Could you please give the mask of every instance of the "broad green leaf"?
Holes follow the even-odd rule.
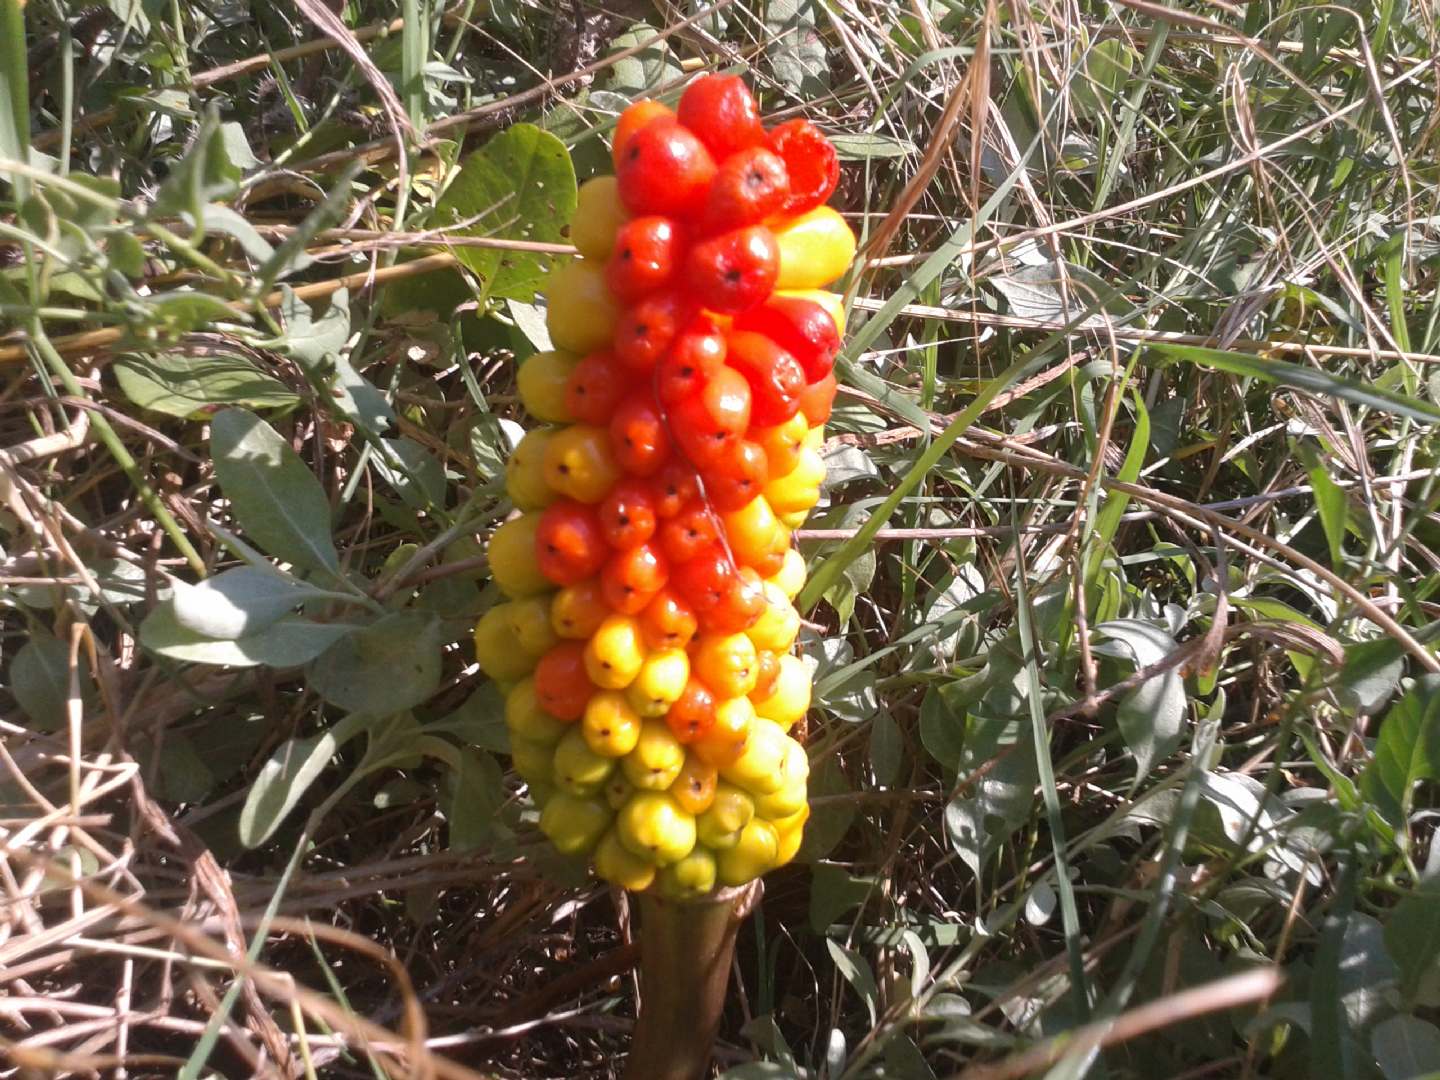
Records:
[[[1319,396],[1336,398],[1362,407],[1411,419],[1424,424],[1433,424],[1440,420],[1440,406],[1356,379],[1314,368],[1261,356],[1161,341],[1151,341],[1146,344],[1147,348],[1173,359],[1260,380],[1269,384],[1288,387]]]
[[[211,445],[216,476],[238,522],[256,543],[271,555],[305,569],[338,573],[339,557],[331,538],[330,505],[321,484],[287,442],[271,427],[252,413],[239,409],[226,409],[217,414],[212,422]]]
[[[1377,1024],[1371,1034],[1371,1050],[1385,1080],[1431,1080],[1440,1075],[1440,1030],[1432,1023],[1410,1015],[1392,1017]]]
[[[298,404],[301,399],[280,381],[262,372],[240,354],[194,356],[169,353],[133,354],[118,356],[113,365],[118,385],[127,398],[138,407],[176,418],[202,419],[222,406],[241,406],[254,409],[289,409]]]
[[[1334,680],[1335,693],[1343,705],[1349,709],[1367,715],[1375,715],[1393,695],[1405,670],[1405,650],[1391,638],[1386,637],[1370,641],[1350,643],[1345,646],[1345,661]]]
[[[178,290],[151,297],[147,302],[150,317],[162,325],[169,334],[178,335],[207,327],[210,323],[247,321],[248,317],[236,311],[218,297],[191,290]]]
[[[176,622],[183,628],[212,639],[233,640],[255,634],[278,621],[315,592],[276,573],[252,566],[243,566],[222,572],[193,585],[176,579],[172,581],[174,595],[171,604]]]
[[[869,759],[876,783],[887,787],[896,781],[904,760],[904,741],[898,725],[888,711],[883,708],[875,714],[872,721],[869,743]]]
[[[567,151],[558,137],[524,122],[494,136],[482,149],[470,155],[437,204],[434,217],[436,224],[454,228],[462,221],[468,224],[455,230],[458,234],[562,244],[576,205],[576,179]],[[551,257],[529,252],[463,247],[455,249],[457,258],[479,277],[488,296],[531,300],[543,279]]]
[[[604,79],[605,89],[629,99],[649,96],[658,88],[682,75],[683,71],[667,40],[658,39],[655,28],[645,23],[636,23],[610,41],[609,53],[617,52],[650,42],[648,46],[633,55],[617,61]]]
[[[449,849],[456,851],[471,851],[482,847],[489,838],[496,813],[505,800],[504,777],[503,771],[490,754],[462,748],[456,752],[459,768],[452,768],[447,775],[448,805],[446,809]]]
[[[1426,675],[1417,679],[1415,683],[1387,713],[1381,725],[1372,758],[1359,779],[1361,790],[1398,830],[1405,826],[1415,783],[1440,777],[1440,675]]]
[[[1157,761],[1162,760],[1175,750],[1181,742],[1186,706],[1185,686],[1177,668],[1173,668],[1146,681],[1120,698],[1117,710],[1117,724],[1136,761],[1136,785],[1146,776]],[[1149,623],[1138,620],[1118,620],[1098,625],[1097,630],[1124,645],[1134,658],[1136,670],[1157,662],[1177,647],[1175,641],[1163,630]]]
[[[1138,55],[1133,47],[1120,38],[1107,38],[1098,42],[1084,54],[1081,70],[1069,85],[1071,99],[1079,113],[1092,116],[1103,113],[1114,113],[1117,105],[1117,95],[1126,87]]]
[[[217,107],[212,107],[204,115],[199,130],[183,157],[173,164],[155,195],[150,211],[155,217],[166,217],[188,212],[195,218],[201,218],[205,203],[224,201],[238,190],[242,171],[230,158],[226,135],[222,130]],[[182,94],[179,104],[187,116],[194,116]]]
[[[59,730],[67,723],[66,704],[69,694],[69,649],[64,643],[47,634],[35,634],[18,649],[10,663],[9,676],[9,690],[33,727],[43,731]],[[81,675],[82,703],[87,703],[89,686],[82,669]]]
[[[309,672],[309,685],[330,703],[345,709],[380,714],[398,713],[423,703],[438,689],[441,677],[442,636],[438,620],[418,612],[404,611],[387,615],[339,641],[312,663]]]
[[[769,0],[765,12],[767,36],[766,53],[771,68],[780,84],[801,100],[809,100],[824,96],[830,89],[829,62],[825,44],[817,30],[815,7],[811,0]]]
[[[343,348],[350,335],[350,319],[347,290],[340,290],[327,299],[317,318],[308,303],[298,299],[288,286],[283,288],[284,300],[280,309],[285,322],[286,334],[271,345],[292,357],[321,393],[322,399],[348,420],[370,433],[380,433],[394,423],[393,410],[382,392],[355,370]]]
[[[376,453],[372,460],[377,471],[400,495],[407,504],[417,509],[443,508],[446,494],[446,479],[443,465],[429,450],[413,439],[403,438],[381,440],[385,453]]]
[[[266,763],[250,789],[241,813],[239,828],[241,841],[247,847],[253,848],[265,842],[296,805],[343,745],[375,723],[375,716],[352,713],[324,732],[311,736],[292,739],[282,744]]]
[[[852,133],[834,133],[829,137],[841,160],[867,160],[877,158],[896,158],[919,154],[919,148],[909,139],[881,133],[856,132]]]
[[[152,652],[176,661],[223,666],[245,667],[262,665],[279,668],[291,668],[306,664],[358,628],[354,623],[318,623],[298,617],[285,617],[257,632],[231,640],[212,638],[182,626],[177,620],[173,605],[167,602],[158,607],[141,623],[140,643]]]
[[[872,1026],[876,1022],[879,993],[871,966],[860,954],[841,945],[832,939],[826,938],[826,944],[835,965],[845,979],[860,996],[868,1011]]]
[[[815,934],[824,934],[844,914],[863,903],[876,887],[873,879],[853,876],[843,866],[824,862],[816,862],[811,869],[812,878],[809,893],[809,924]]]
[[[1399,969],[1401,991],[1408,1000],[1413,1000],[1427,977],[1432,977],[1440,960],[1440,878],[1423,880],[1417,889],[1405,897],[1389,911],[1385,922],[1384,937],[1388,951]]]

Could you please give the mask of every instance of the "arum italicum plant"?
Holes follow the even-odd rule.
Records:
[[[517,375],[522,404],[535,422],[507,463],[507,491],[519,512],[495,531],[488,546],[489,567],[508,601],[487,611],[474,632],[478,663],[504,690],[514,763],[540,809],[540,827],[561,854],[590,857],[599,877],[642,896],[642,1008],[629,1070],[633,1077],[690,1077],[703,1071],[720,1016],[736,929],[754,899],[758,877],[796,857],[807,818],[808,759],[797,730],[811,704],[810,674],[793,650],[802,620],[793,602],[805,582],[805,566],[790,537],[818,500],[825,470],[819,451],[837,385],[833,365],[844,327],[841,298],[822,289],[844,274],[855,254],[854,234],[827,202],[839,178],[836,152],[813,124],[799,119],[765,130],[749,90],[737,76],[706,76],[690,84],[675,111],[653,100],[638,101],[621,115],[612,146],[616,173],[581,187],[571,234],[581,257],[556,269],[547,283],[548,327],[555,349],[529,357]]]

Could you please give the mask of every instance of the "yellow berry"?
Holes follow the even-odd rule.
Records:
[[[512,635],[512,645],[531,659],[532,663],[536,662],[559,641],[549,621],[550,597],[538,596],[510,602],[505,605]]]
[[[705,849],[697,847],[676,863],[665,867],[659,872],[656,887],[663,896],[677,900],[691,900],[707,894],[714,888],[717,875],[717,863],[714,855]]]
[[[642,891],[650,886],[655,876],[655,867],[653,863],[634,854],[621,843],[616,829],[612,828],[603,835],[595,849],[594,862],[597,875],[619,887],[634,891]]]
[[[603,260],[576,259],[552,271],[544,290],[547,298],[547,327],[555,347],[582,356],[610,345],[620,310],[616,300],[609,292],[603,275]]]
[[[553,774],[555,784],[564,791],[584,798],[598,792],[609,778],[615,768],[615,760],[595,753],[589,746],[578,727],[572,726],[555,746],[553,758]]]
[[[753,818],[742,828],[737,842],[732,846],[717,852],[717,876],[720,883],[726,886],[739,886],[759,876],[776,864],[779,847],[779,836],[773,825],[759,818]]]
[[[570,423],[573,419],[565,405],[566,387],[570,374],[579,362],[579,356],[560,350],[550,350],[533,354],[521,364],[517,376],[517,385],[522,405],[536,419],[551,423]]]
[[[554,491],[582,503],[592,504],[600,502],[621,479],[622,474],[611,453],[611,443],[608,431],[598,426],[576,424],[556,432],[546,444],[543,462],[545,481]]]
[[[587,674],[594,684],[603,689],[624,689],[634,680],[644,663],[645,651],[639,622],[634,617],[613,613],[603,621],[591,637],[584,650],[584,662]]]
[[[639,736],[634,748],[621,760],[621,769],[630,783],[638,789],[660,791],[670,788],[680,773],[686,761],[686,750],[662,720],[648,719],[641,722]]]
[[[508,604],[498,604],[484,613],[477,623],[473,635],[476,660],[487,676],[495,681],[508,682],[523,678],[534,668],[537,659],[516,648]]]
[[[537,428],[527,432],[506,462],[506,492],[516,507],[523,510],[539,510],[552,503],[557,496],[544,477],[544,451],[554,433],[551,429]]]
[[[801,451],[797,465],[787,474],[774,476],[764,487],[763,492],[765,498],[778,516],[795,512],[807,512],[818,503],[821,485],[825,477],[826,469],[823,459],[817,451],[805,446]]]
[[[603,790],[604,798],[611,808],[618,811],[634,795],[636,790],[625,777],[622,771],[616,770],[605,784]]]
[[[755,812],[753,799],[746,791],[721,780],[716,786],[715,794],[709,807],[697,816],[697,832],[700,842],[711,849],[723,849],[732,847],[738,842],[744,826],[751,820]]]
[[[781,728],[772,721],[757,717],[752,723],[749,736],[742,751],[735,761],[720,768],[721,775],[727,780],[757,795],[771,794],[779,790],[784,784],[782,768],[785,758],[788,739]]]
[[[578,187],[577,194],[577,207],[570,226],[570,239],[583,257],[603,262],[611,254],[616,234],[628,216],[620,200],[617,180],[612,174],[589,179]]]
[[[602,799],[577,797],[562,791],[555,794],[549,799],[540,816],[539,827],[560,853],[567,855],[577,855],[590,852],[609,826],[614,814],[611,809]]]
[[[787,476],[798,465],[804,446],[804,439],[808,429],[806,416],[798,411],[793,417],[783,423],[756,431],[752,437],[766,453],[769,477]]]
[[[745,632],[759,650],[766,650],[778,653],[786,653],[794,643],[798,635],[801,623],[799,614],[780,586],[772,582],[764,582],[762,587],[766,602],[766,606],[757,622]]]
[[[738,510],[722,513],[721,518],[729,544],[737,560],[742,564],[759,562],[763,557],[788,543],[788,532],[776,517],[773,509],[763,496],[758,496]]]
[[[810,814],[808,803],[796,813],[787,818],[773,822],[779,840],[774,866],[784,866],[794,859],[802,843],[804,826]]]
[[[513,736],[554,745],[568,730],[570,725],[544,711],[539,702],[533,678],[525,678],[514,686],[505,697],[505,718],[507,727]]]
[[[767,580],[779,586],[788,599],[793,601],[803,588],[807,576],[804,558],[793,546],[786,551],[781,569]]]
[[[588,639],[599,627],[610,612],[601,591],[598,579],[589,579],[561,589],[552,598],[550,610],[551,626],[561,638],[577,640]]]
[[[641,717],[662,717],[681,695],[688,680],[690,671],[689,657],[685,651],[677,648],[658,651],[648,654],[634,680],[626,690],[628,701]]]
[[[639,739],[641,731],[641,720],[620,691],[599,691],[590,697],[581,722],[582,735],[592,751],[604,757],[619,758],[631,752]]]
[[[779,658],[779,672],[769,696],[754,702],[756,714],[774,722],[787,731],[805,715],[810,706],[812,687],[811,678],[803,661],[798,656],[784,655]]]
[[[685,812],[671,796],[664,792],[640,791],[619,812],[616,823],[617,833],[622,844],[634,854],[646,859],[658,866],[670,865],[682,859],[694,849],[696,838],[695,818]]]
[[[487,556],[494,582],[510,598],[522,598],[546,592],[553,587],[540,570],[536,555],[536,532],[540,517],[538,513],[526,513],[505,522],[493,533],[487,546]]]
[[[755,688],[759,677],[758,657],[755,643],[745,633],[701,635],[692,646],[693,654],[693,667],[697,677],[719,697],[742,697]]]
[[[784,290],[807,290],[823,287],[842,276],[853,261],[856,251],[856,237],[839,213],[829,206],[822,205],[794,218],[773,231],[780,255],[776,288]]]

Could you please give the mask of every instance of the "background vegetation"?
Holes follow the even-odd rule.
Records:
[[[496,692],[474,670],[466,634],[492,599],[479,539],[507,513],[500,462],[520,431],[513,372],[546,339],[534,289],[563,246],[576,180],[607,169],[606,130],[633,96],[672,98],[695,70],[745,71],[770,118],[807,114],[834,136],[846,159],[839,204],[868,245],[847,286],[853,310],[824,504],[806,535],[817,704],[809,719],[814,811],[802,863],[774,875],[742,941],[718,1061],[728,1077],[1159,1076],[1406,1078],[1440,1073],[1440,854],[1431,844],[1440,753],[1440,564],[1433,424],[1440,415],[1440,120],[1434,3],[883,0],[723,0],[705,7],[489,0],[269,4],[254,0],[0,1],[0,608],[6,702],[0,741],[0,1054],[14,1071],[149,1075],[390,1075],[607,1076],[623,1054],[636,1003],[626,902],[546,853],[508,759]]]

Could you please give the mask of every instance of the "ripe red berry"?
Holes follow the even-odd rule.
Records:
[[[716,722],[716,703],[713,693],[701,682],[692,676],[676,701],[672,703],[665,717],[666,723],[677,740],[682,743],[690,743],[704,736]]]
[[[648,376],[680,330],[691,318],[693,306],[673,291],[667,290],[647,296],[625,312],[617,322],[614,334],[613,353],[633,374]]]
[[[539,661],[534,672],[536,695],[543,710],[561,720],[576,721],[582,716],[590,698],[596,689],[587,674],[583,658],[586,643],[582,641],[564,641],[550,649]]]
[[[751,415],[751,391],[748,383],[740,373],[727,366],[718,370],[698,393],[682,401],[670,411],[670,431],[680,449],[696,467],[705,468],[722,459],[730,450],[749,426]]]
[[[724,233],[694,245],[687,256],[684,271],[685,284],[688,291],[701,306],[718,313],[737,314],[759,304],[773,291],[779,270],[779,250],[773,234],[764,226],[749,226]]]
[[[707,232],[715,233],[762,223],[768,218],[783,211],[790,196],[790,185],[785,164],[777,155],[763,147],[756,146],[737,152],[721,165],[710,188],[702,228]]]
[[[708,633],[734,634],[743,632],[756,624],[766,609],[766,600],[758,574],[752,568],[746,567],[731,580],[720,602],[702,617],[702,628]]]
[[[766,451],[757,443],[741,439],[727,456],[702,474],[706,494],[714,508],[723,512],[736,511],[747,505],[762,492],[769,475]]]
[[[671,579],[673,587],[698,615],[702,618],[723,602],[736,572],[730,556],[719,543],[711,543],[692,559],[673,567]]]
[[[785,422],[798,411],[800,395],[806,388],[805,374],[798,361],[769,337],[752,331],[731,332],[727,340],[727,365],[741,373],[749,384],[752,394],[752,420],[757,426],[768,427]]]
[[[673,457],[660,470],[652,480],[654,487],[656,515],[663,520],[674,516],[693,499],[698,496],[699,489],[694,467],[678,457]]]
[[[637,131],[625,142],[617,163],[617,180],[621,201],[632,216],[661,215],[673,217],[694,217],[702,208],[716,169],[715,162],[703,143],[684,126],[661,116]]]
[[[674,405],[698,391],[724,363],[726,348],[724,336],[711,320],[702,316],[676,337],[657,367],[655,379],[655,392],[660,401],[667,406]]]
[[[683,649],[690,643],[698,629],[698,620],[693,610],[671,587],[666,586],[655,595],[639,615],[642,636],[648,648],[654,650]]]
[[[840,339],[834,320],[824,307],[812,300],[796,296],[774,296],[760,306],[737,317],[734,324],[736,330],[752,331],[766,335],[797,359],[803,368],[807,382],[815,382],[829,374],[840,347]]]
[[[628,473],[638,476],[649,476],[658,470],[670,456],[670,442],[663,419],[649,392],[637,391],[623,400],[614,413],[609,426],[612,454],[616,462]]]
[[[714,514],[705,502],[698,498],[690,501],[674,516],[664,521],[658,529],[658,541],[667,559],[673,564],[680,564],[693,558],[719,539],[719,524]]]
[[[601,572],[601,590],[606,603],[614,610],[626,615],[636,615],[646,608],[653,598],[665,584],[668,577],[667,563],[652,544],[645,543],[618,552],[606,563]]]
[[[814,124],[804,119],[795,119],[779,125],[768,133],[767,146],[784,161],[790,181],[790,191],[783,212],[793,215],[803,213],[826,202],[837,187],[839,176],[838,156],[832,144]]]
[[[610,554],[598,515],[593,507],[563,498],[547,507],[541,517],[536,534],[536,557],[541,571],[547,579],[562,587],[574,584],[596,573]]]
[[[624,224],[617,233],[611,255],[605,266],[606,282],[611,292],[623,301],[633,302],[667,284],[676,271],[682,250],[682,241],[676,224],[669,217],[647,216],[632,219]]]
[[[622,480],[596,508],[604,537],[610,546],[617,549],[626,549],[649,541],[658,529],[654,497],[649,483],[637,480]]]
[[[765,136],[757,104],[743,80],[734,75],[705,75],[693,81],[684,92],[678,106],[678,121],[694,132],[708,146],[718,161],[739,150],[762,143]]]
[[[611,352],[602,350],[584,357],[572,371],[567,382],[565,400],[566,409],[577,422],[601,426],[608,422],[629,384],[629,376]]]
[[[617,170],[625,147],[634,135],[655,120],[665,118],[673,121],[676,113],[667,106],[652,99],[645,99],[635,102],[625,108],[618,118],[612,138],[612,160]]]
[[[833,371],[823,378],[807,386],[799,398],[799,407],[810,427],[820,426],[827,422],[830,416],[838,387],[838,382]]]

